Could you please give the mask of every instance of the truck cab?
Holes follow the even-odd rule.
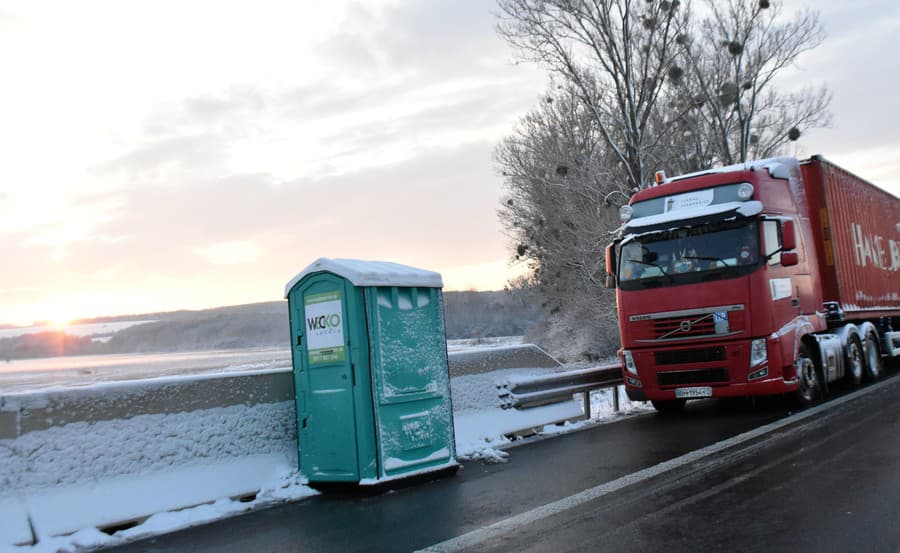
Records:
[[[658,184],[636,193],[621,211],[623,223],[618,239],[607,251],[607,270],[614,274],[626,391],[631,400],[650,400],[660,410],[679,410],[689,398],[765,395],[795,391],[817,375],[798,374],[796,360],[803,345],[800,337],[828,328],[822,308],[822,291],[815,273],[817,261],[805,205],[799,162],[792,158],[777,158],[744,165],[716,169],[669,179],[658,175]]]

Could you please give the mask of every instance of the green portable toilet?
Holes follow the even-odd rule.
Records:
[[[457,469],[444,322],[441,274],[388,262],[320,258],[293,278],[284,289],[289,303],[293,366],[298,426],[300,470],[313,483],[348,483],[373,484],[435,471]]]

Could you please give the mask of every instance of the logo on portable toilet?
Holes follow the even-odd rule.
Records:
[[[345,361],[344,335],[342,320],[342,300],[340,291],[334,291],[325,293],[309,295],[304,298],[307,336],[308,360],[310,364],[318,364]]]

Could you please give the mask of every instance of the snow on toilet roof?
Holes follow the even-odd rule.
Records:
[[[443,288],[443,283],[440,273],[435,272],[386,261],[370,261],[350,259],[341,259],[319,258],[289,281],[285,287],[285,298],[291,290],[302,278],[312,273],[323,271],[331,272],[347,279],[357,286],[379,286],[430,287]]]

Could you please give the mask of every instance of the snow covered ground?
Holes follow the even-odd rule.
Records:
[[[296,429],[293,402],[283,401],[275,403],[221,407],[187,412],[139,415],[126,419],[74,423],[27,433],[14,440],[0,440],[0,540],[0,549],[29,553],[88,550],[160,534],[284,502],[300,500],[315,494],[297,470]],[[458,459],[502,463],[510,453],[505,450],[514,440],[507,436],[529,428],[545,435],[572,431],[590,424],[598,424],[647,408],[622,398],[622,412],[613,414],[610,390],[593,392],[591,420],[582,422],[582,402],[577,400],[521,411],[501,409],[495,384],[507,378],[546,374],[555,370],[524,368],[461,376],[451,379]],[[31,541],[36,536],[37,544],[14,547]]]

